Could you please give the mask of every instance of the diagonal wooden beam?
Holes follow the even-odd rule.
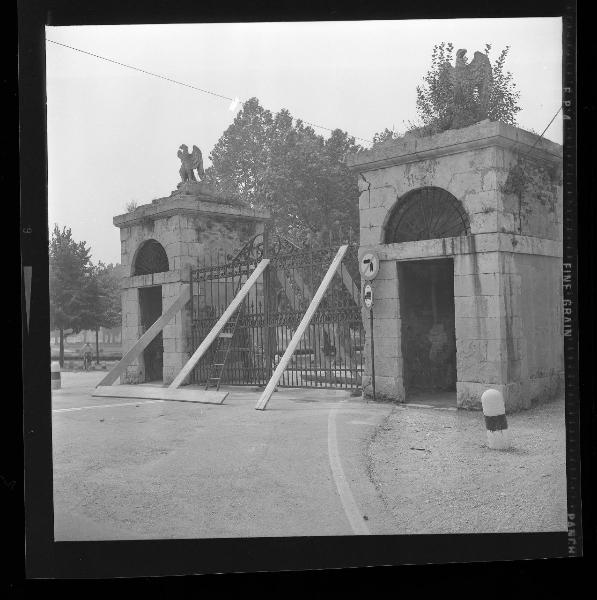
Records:
[[[130,350],[126,353],[115,367],[100,381],[96,387],[112,385],[124,372],[129,365],[138,357],[149,344],[159,333],[185,305],[190,300],[190,285],[185,285],[182,289],[181,293],[170,306],[151,326],[139,339]]]
[[[361,302],[360,295],[360,291],[358,286],[354,281],[351,275],[344,269],[340,269],[340,275],[343,284],[350,294],[357,306],[360,306]],[[292,277],[301,289],[305,290],[310,300],[312,297],[311,290],[296,270],[292,276]],[[278,280],[283,287],[285,287],[286,276],[281,269],[276,269],[276,273]]]
[[[291,277],[286,276],[282,269],[276,269],[276,273],[278,280],[284,289],[286,289],[286,279],[294,279],[299,288],[305,292],[310,302],[313,297],[310,287],[306,284],[297,270],[294,271]],[[360,306],[361,302],[359,288],[354,281],[351,275],[344,269],[340,268],[338,272],[343,284],[350,294],[356,306]],[[341,338],[341,343],[346,353],[351,356],[351,348],[350,343]],[[298,306],[296,299],[296,291],[291,287],[295,301],[293,305]]]
[[[313,295],[311,289],[307,283],[305,283],[299,272],[296,269],[291,276],[287,276],[281,269],[277,269],[276,272],[278,280],[285,289],[286,290],[285,282],[292,279],[305,294],[309,302],[313,300]],[[343,269],[339,269],[342,271],[342,280],[345,286],[354,298],[354,287],[352,278],[349,274],[345,273]],[[351,352],[350,344],[346,342],[343,338],[341,342],[345,352],[350,356]],[[296,300],[297,294],[291,285],[292,295],[293,293],[294,306],[298,306],[299,304]]]
[[[359,286],[355,283],[353,278],[347,271],[346,269],[341,269],[340,274],[342,281],[345,287],[351,295],[354,301],[356,306],[360,306],[361,304],[360,291]]]
[[[137,385],[102,386],[94,389],[91,395],[95,397],[105,397],[128,398],[151,399],[167,401],[173,401],[197,403],[222,404],[229,392],[221,392],[207,391],[195,389],[176,389],[172,390],[168,388],[151,386]]]
[[[238,309],[252,287],[263,272],[270,262],[270,259],[262,259],[258,265],[215,325],[169,386],[170,389],[178,388],[189,374],[214,341],[227,322]]]
[[[307,310],[293,336],[281,360],[256,405],[256,410],[264,410],[279,380],[287,366],[294,352],[307,328],[344,257],[348,249],[348,245],[343,245],[339,249]]]

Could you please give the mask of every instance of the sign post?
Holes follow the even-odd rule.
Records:
[[[374,345],[373,322],[373,290],[370,283],[366,283],[363,289],[363,299],[365,307],[369,309],[370,319],[371,352],[371,364],[372,382],[373,400],[376,401],[375,376]]]

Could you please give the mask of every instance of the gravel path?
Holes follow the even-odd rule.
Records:
[[[416,408],[398,405],[374,435],[368,449],[368,456],[370,477],[385,504],[393,514],[400,532],[405,534],[430,533],[472,533],[566,531],[566,492],[564,400],[560,399],[507,417],[513,447],[507,451],[495,451],[486,447],[484,419],[481,412],[457,411]]]

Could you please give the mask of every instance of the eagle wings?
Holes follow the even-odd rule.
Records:
[[[204,174],[204,170],[203,165],[202,154],[199,148],[194,144],[192,150],[191,155],[191,161],[192,169],[196,169],[199,177],[203,180]]]
[[[194,172],[196,169],[199,178],[203,179],[205,175],[203,164],[202,154],[199,148],[195,145],[193,145],[192,152],[188,153],[188,147],[184,144],[180,146],[177,154],[181,161],[180,173],[182,182],[193,181],[197,181]]]
[[[470,64],[466,59],[466,49],[459,49],[456,54],[455,66],[447,65],[453,89],[453,116],[452,127],[456,128],[465,126],[488,118],[490,97],[493,84],[492,68],[488,56],[477,50]]]

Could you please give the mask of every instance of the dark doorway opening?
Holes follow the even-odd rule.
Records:
[[[162,290],[161,286],[153,286],[139,289],[140,316],[143,333],[162,315]],[[143,358],[145,370],[145,381],[147,382],[163,380],[163,337],[161,331],[152,341],[143,352]]]
[[[169,264],[166,252],[162,245],[155,240],[149,239],[140,246],[135,257],[132,275],[136,276],[139,275],[169,271]]]
[[[401,333],[405,392],[407,401],[415,401],[435,405],[456,404],[456,349],[453,274],[453,259],[440,259],[436,260],[407,261],[399,263],[400,306],[402,329]]]

